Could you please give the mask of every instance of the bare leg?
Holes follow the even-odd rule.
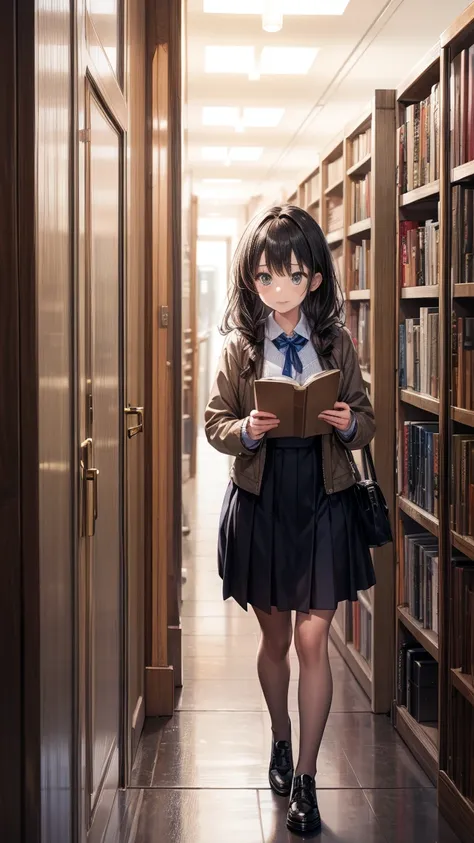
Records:
[[[257,666],[259,679],[271,717],[274,741],[290,740],[290,732],[288,712],[288,693],[290,674],[289,650],[292,638],[292,631],[291,612],[280,612],[273,606],[271,615],[253,607],[260,625],[262,633],[257,658]]]
[[[314,776],[316,771],[317,757],[331,704],[333,687],[328,651],[328,639],[330,627],[334,613],[332,610],[318,610],[309,614],[297,613],[295,631],[295,642],[300,668],[298,695],[300,722],[300,753],[295,774],[300,775],[305,773]]]

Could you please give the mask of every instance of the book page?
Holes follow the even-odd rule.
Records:
[[[306,392],[306,406],[304,436],[306,437],[324,434],[333,432],[333,427],[318,418],[320,413],[333,408],[339,394],[340,370],[332,370],[325,373],[326,377],[313,380],[308,386]]]

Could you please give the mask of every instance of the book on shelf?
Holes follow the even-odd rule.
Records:
[[[431,220],[420,222],[401,220],[399,227],[400,249],[400,283],[402,287],[431,286],[439,284],[439,222]]]
[[[327,200],[328,234],[343,228],[344,221],[343,214],[343,199],[339,197],[332,197]]]
[[[320,173],[318,172],[310,179],[306,182],[304,187],[305,193],[305,201],[306,207],[318,200],[320,197]]]
[[[417,722],[428,723],[436,723],[438,719],[438,662],[408,634],[406,640],[400,641],[399,645],[397,663],[397,704],[405,706]]]
[[[304,438],[331,432],[331,427],[319,418],[320,413],[334,406],[338,396],[340,373],[337,369],[323,371],[311,376],[303,385],[299,385],[292,378],[284,376],[257,379],[254,386],[256,407],[259,411],[273,413],[280,421],[279,427],[266,435],[270,438],[287,436]]]
[[[353,244],[350,257],[351,259],[349,273],[349,283],[348,285],[350,290],[367,290],[371,288],[371,241],[366,239],[360,244]]]
[[[439,510],[438,490],[439,444],[439,434],[438,423],[433,423],[406,421],[403,427],[402,459],[403,495],[418,506],[437,517]]]
[[[365,132],[362,132],[355,136],[352,141],[352,164],[355,165],[359,163],[363,158],[371,152],[372,140],[372,130],[370,126]]]
[[[432,307],[422,307],[420,311],[420,318],[409,318],[399,325],[399,384],[401,388],[407,388],[437,398],[439,397],[439,309]]]
[[[451,521],[452,529],[463,536],[474,536],[474,435],[460,434],[453,434],[452,439],[451,485]]]
[[[403,557],[400,562],[403,573],[403,579],[400,583],[403,590],[399,597],[402,604],[406,604],[410,615],[421,624],[423,628],[431,630],[437,634],[439,630],[439,611],[438,540],[428,532],[424,531],[413,534],[404,534]]]
[[[453,334],[452,339],[453,361],[453,399],[456,406],[468,410],[474,410],[474,317],[458,317],[453,312]]]
[[[474,279],[473,259],[474,243],[474,188],[461,185],[455,185],[452,190],[452,239],[451,252],[452,256],[451,273],[453,283],[472,283]]]
[[[327,164],[327,186],[330,187],[333,185],[338,183],[343,180],[344,173],[343,162],[343,158],[342,156]]]
[[[470,679],[472,685],[474,685],[474,564],[464,557],[460,556],[453,558],[454,569],[453,574],[453,664],[454,668],[459,670]]]
[[[354,223],[367,219],[371,216],[371,174],[370,172],[361,179],[351,181],[351,222]]]
[[[366,371],[370,371],[371,350],[370,329],[370,302],[361,302],[354,305],[350,310],[348,317],[348,326],[353,338],[355,346],[357,350],[359,362],[362,369]]]
[[[451,160],[454,168],[474,159],[474,71],[474,46],[471,47],[463,50],[453,59],[451,66],[450,85],[451,89],[450,96],[451,109],[450,134]]]
[[[351,640],[354,647],[369,665],[371,663],[372,641],[372,616],[361,602],[357,601],[349,604],[350,608],[349,613],[349,640]]]
[[[397,177],[400,193],[405,193],[435,181],[439,178],[439,85],[435,84],[432,88],[430,96],[421,102],[408,105],[405,110],[405,121],[399,128],[397,132]]]

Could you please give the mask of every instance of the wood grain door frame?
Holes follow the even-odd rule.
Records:
[[[0,241],[0,327],[3,348],[0,357],[0,414],[2,422],[0,445],[0,526],[4,558],[0,594],[0,640],[4,686],[9,693],[2,693],[0,703],[0,839],[39,843],[41,814],[40,734],[39,531],[38,412],[35,237],[35,7],[25,0],[7,0],[2,5],[2,24],[0,28],[2,87],[0,94],[0,159],[2,163],[0,178],[0,203],[2,218],[2,236]]]
[[[174,709],[174,687],[181,682],[181,637],[180,616],[181,568],[182,454],[181,425],[182,421],[181,250],[181,5],[170,0],[154,0],[148,5],[147,105],[148,123],[147,266],[146,391],[151,420],[146,431],[146,595],[146,711],[149,716],[172,714]]]

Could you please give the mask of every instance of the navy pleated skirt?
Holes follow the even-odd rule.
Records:
[[[375,575],[371,555],[361,530],[354,493],[351,489],[329,495],[324,491],[321,436],[308,439],[287,438],[268,440],[266,460],[260,496],[249,493],[231,482],[226,493],[220,518],[218,551],[219,573],[223,581],[223,598],[233,597],[245,610],[248,604],[267,612],[274,606],[281,610],[297,610],[303,612],[320,609],[335,609],[340,601],[357,599],[357,592],[375,584]]]

